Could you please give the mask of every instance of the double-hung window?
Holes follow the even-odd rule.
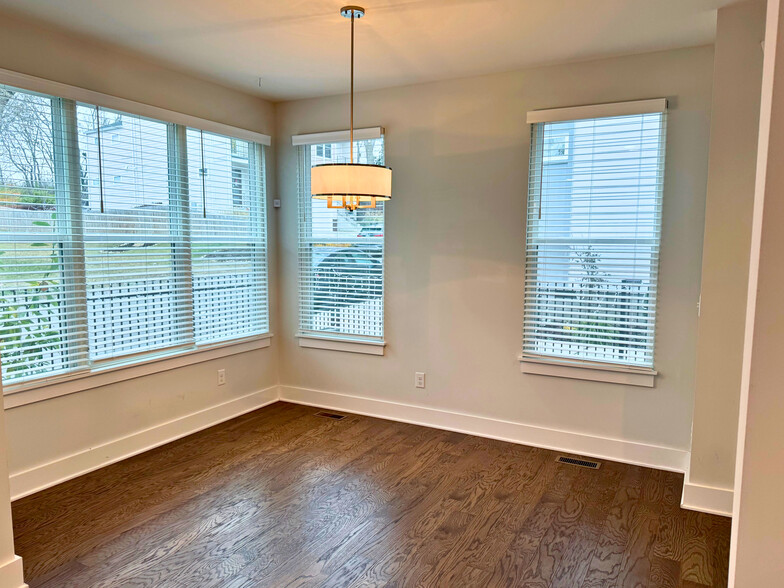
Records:
[[[653,370],[665,146],[666,103],[662,100],[529,112],[532,131],[527,212],[524,323],[522,361],[580,364],[605,369]]]
[[[350,158],[348,132],[294,136],[294,144],[299,146],[299,341],[318,338],[337,339],[367,344],[366,350],[383,345],[384,329],[384,202],[378,202],[375,208],[362,208],[352,211],[340,208],[329,208],[326,200],[312,199],[310,192],[310,171],[312,166],[328,163],[347,163]],[[355,131],[354,162],[384,165],[384,139],[380,129],[360,129]]]
[[[261,144],[134,114],[0,85],[0,349],[5,386],[48,381],[55,377],[143,360],[152,354],[173,353],[268,332],[264,154]]]

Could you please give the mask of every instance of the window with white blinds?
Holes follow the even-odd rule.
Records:
[[[664,108],[645,108],[642,113],[563,120],[563,112],[551,111],[553,120],[533,123],[532,132],[527,217],[523,359],[555,358],[583,362],[653,368],[665,145],[666,113]]]
[[[384,333],[384,202],[377,202],[376,208],[358,209],[354,211],[328,208],[326,200],[312,199],[310,192],[310,170],[312,166],[328,163],[344,163],[350,160],[349,141],[301,145],[299,151],[299,326],[301,335],[323,335],[382,342]],[[378,138],[354,140],[354,162],[366,164],[384,165],[384,135]]]
[[[198,343],[218,341],[233,337],[246,336],[267,331],[268,309],[267,295],[264,172],[264,151],[261,145],[193,129],[187,129],[190,197],[194,318],[194,336]]]
[[[263,163],[262,145],[127,113],[0,85],[0,343],[4,384],[11,385],[103,366],[105,361],[124,360],[152,352],[189,350],[203,344],[267,333],[267,277]]]

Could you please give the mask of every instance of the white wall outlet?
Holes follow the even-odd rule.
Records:
[[[280,208],[281,206],[281,200],[279,199],[274,199],[273,202],[273,207],[276,208]]]
[[[423,372],[415,372],[415,387],[420,388],[425,388],[425,373]]]
[[[217,381],[218,385],[224,385],[226,382],[226,370],[224,369],[219,369],[217,372]]]

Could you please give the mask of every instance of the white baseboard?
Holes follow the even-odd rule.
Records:
[[[279,400],[278,385],[267,388],[187,415],[132,434],[24,471],[10,474],[11,497],[15,500],[76,477],[141,453],[275,402]]]
[[[670,471],[685,472],[689,459],[689,453],[683,450],[541,427],[407,404],[310,389],[280,385],[280,399],[284,401],[376,417],[490,438],[549,449]]]
[[[0,565],[0,588],[28,588],[27,584],[24,582],[22,560],[20,556],[14,556],[14,558],[4,564]]]
[[[733,489],[708,486],[693,483],[689,480],[687,475],[684,484],[681,503],[682,508],[712,514],[731,517],[733,510],[733,497],[734,493]]]
[[[12,501],[143,452],[273,403],[279,400],[425,426],[554,450],[670,471],[686,472],[689,461],[689,452],[678,449],[554,429],[425,407],[325,391],[281,385],[267,388],[208,408],[153,427],[12,475],[10,479]],[[716,488],[690,483],[687,479],[683,487],[682,508],[731,517],[733,494],[732,489]],[[5,567],[21,569],[21,560],[0,566],[0,588],[4,588]]]

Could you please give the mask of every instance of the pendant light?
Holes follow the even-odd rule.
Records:
[[[391,200],[391,169],[385,166],[369,164],[354,163],[353,117],[354,93],[354,22],[365,15],[365,9],[358,6],[346,6],[340,9],[341,15],[351,19],[351,76],[350,99],[350,163],[325,164],[311,167],[311,194],[314,199],[327,200],[327,208],[343,208],[353,211],[359,208],[375,208],[377,201]]]

